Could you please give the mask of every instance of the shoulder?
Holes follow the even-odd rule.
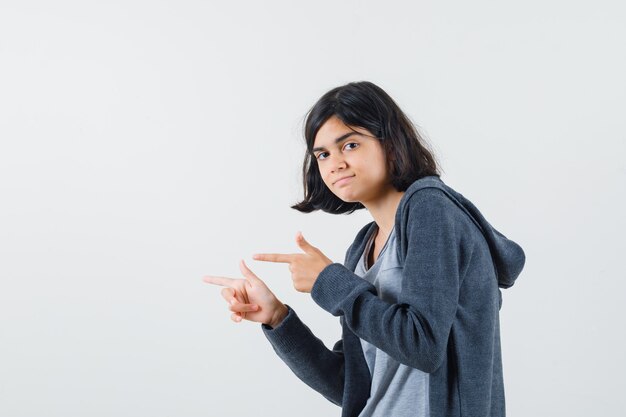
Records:
[[[397,248],[398,257],[402,263],[408,258],[415,257],[432,260],[436,258],[451,260],[458,256],[462,271],[470,258],[476,241],[476,230],[471,220],[464,211],[443,189],[427,187],[416,191],[406,198],[396,222],[399,237]]]
[[[435,187],[426,187],[418,190],[414,191],[409,195],[406,200],[408,204],[417,204],[418,202],[422,204],[429,204],[427,203],[436,204],[443,204],[453,201],[447,195],[443,189]]]
[[[460,203],[449,195],[445,190],[435,187],[427,187],[414,191],[404,199],[403,204],[399,207],[396,221],[399,227],[405,234],[410,232],[410,230],[419,230],[421,235],[423,233],[432,234],[440,234],[447,230],[457,235],[469,234],[473,234],[475,227],[471,219],[460,205]]]
[[[463,216],[464,212],[452,198],[442,189],[433,187],[423,188],[413,192],[405,198],[399,210],[410,218],[413,218],[431,214],[440,217],[450,217]]]
[[[455,192],[437,176],[426,176],[414,181],[405,191],[399,205],[397,214],[406,216],[407,213],[422,210],[431,210],[442,209],[448,212],[458,211],[461,208],[457,206],[458,202],[454,196]]]

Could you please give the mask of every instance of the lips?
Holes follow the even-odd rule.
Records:
[[[334,182],[334,184],[336,184],[343,180],[347,178],[351,178],[355,176],[353,175],[351,176],[349,176],[343,177]]]

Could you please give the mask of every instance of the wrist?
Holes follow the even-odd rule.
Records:
[[[278,307],[275,310],[271,320],[270,321],[267,325],[273,328],[275,328],[280,325],[288,313],[288,309],[286,305],[282,303],[280,303]]]

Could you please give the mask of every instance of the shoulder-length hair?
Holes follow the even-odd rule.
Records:
[[[359,202],[345,202],[335,195],[322,180],[315,157],[312,150],[317,132],[330,117],[336,115],[347,127],[359,127],[367,130],[381,142],[387,162],[387,167],[393,187],[399,191],[405,191],[415,180],[432,175],[440,176],[438,165],[426,142],[418,132],[415,126],[394,101],[383,89],[368,81],[350,83],[332,89],[323,95],[305,115],[304,134],[307,149],[303,165],[304,200],[290,207],[305,213],[320,210],[333,214],[350,214],[365,207]]]

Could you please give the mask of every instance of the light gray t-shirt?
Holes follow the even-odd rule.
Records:
[[[369,399],[358,417],[429,417],[429,375],[421,370],[402,364],[389,356],[383,351],[361,338],[361,344],[372,378],[372,382]],[[366,263],[367,255],[372,247],[376,232],[372,234],[356,267],[355,273],[375,286],[380,298],[390,303],[397,303],[399,294],[401,290],[401,280],[402,266],[399,261],[396,250],[396,235],[394,226],[378,257],[370,269],[366,269]]]

